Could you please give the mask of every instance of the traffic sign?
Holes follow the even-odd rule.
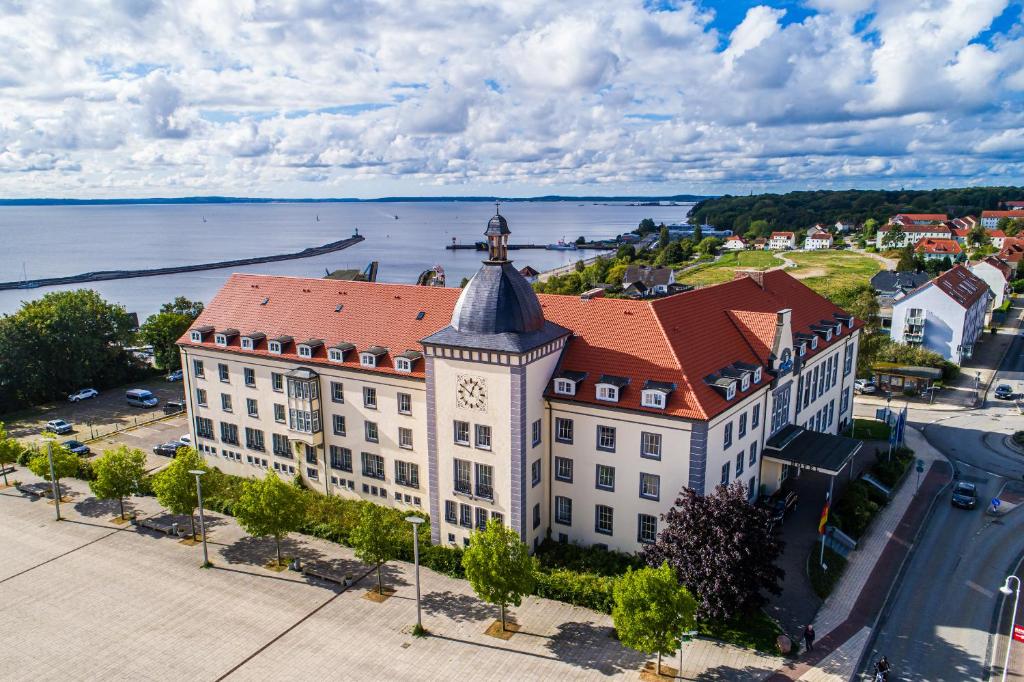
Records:
[[[1001,502],[999,498],[992,498],[991,503],[993,508],[997,508],[1000,506]]]
[[[924,464],[924,460],[920,459],[918,459],[916,463],[916,470],[919,474],[920,473],[924,472],[925,468]]]
[[[1015,625],[1013,633],[1013,639],[1020,642],[1024,642],[1024,626],[1020,625]]]

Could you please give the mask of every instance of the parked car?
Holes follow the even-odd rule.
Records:
[[[72,424],[62,419],[55,419],[47,422],[43,430],[58,434],[63,434],[72,432],[73,428]]]
[[[762,498],[761,506],[769,512],[773,524],[781,524],[788,513],[796,507],[798,500],[798,495],[794,492],[780,489],[770,496]]]
[[[190,434],[187,433],[182,435],[179,439],[179,441],[186,445],[191,445],[191,438]]]
[[[175,414],[185,411],[185,404],[181,401],[169,401],[164,404],[163,410],[165,414]]]
[[[87,389],[82,389],[68,396],[68,400],[71,402],[78,402],[82,400],[94,398],[98,395],[98,391],[92,388],[85,388]]]
[[[966,509],[972,509],[976,507],[977,501],[977,495],[976,486],[972,483],[964,481],[957,481],[953,487],[952,492],[951,505]]]
[[[854,383],[854,392],[860,394],[871,394],[876,393],[877,387],[873,380],[867,379],[857,379]]]
[[[181,381],[183,378],[183,371],[180,369],[170,373],[166,377],[166,381],[171,382]]]
[[[994,395],[997,399],[1006,400],[1012,400],[1014,397],[1014,393],[1012,387],[1007,384],[999,384],[994,391]]]
[[[157,405],[160,401],[150,391],[142,389],[131,389],[125,393],[126,401],[132,406],[149,408]]]
[[[160,456],[175,457],[179,448],[186,447],[186,445],[179,441],[170,441],[153,447],[153,451],[155,454]]]
[[[91,450],[88,446],[81,442],[70,438],[62,443],[64,447],[74,454],[82,456],[90,455]]]

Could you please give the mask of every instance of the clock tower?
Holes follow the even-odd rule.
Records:
[[[549,428],[543,395],[570,331],[544,319],[542,307],[533,289],[508,259],[508,223],[498,210],[485,231],[489,257],[461,293],[448,326],[422,340],[425,350],[428,423],[428,466],[432,539],[436,543],[465,545],[472,530],[482,528],[492,517],[513,528],[533,548],[548,528]]]

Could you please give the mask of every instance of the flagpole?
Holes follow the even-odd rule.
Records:
[[[828,495],[827,495],[823,517],[820,523],[821,546],[820,553],[819,565],[824,567],[824,554],[826,530],[825,526],[827,522],[831,497],[833,490],[834,476],[830,476],[830,485]]]

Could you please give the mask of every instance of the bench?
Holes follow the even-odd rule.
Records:
[[[344,586],[348,586],[352,582],[351,577],[345,578],[341,578],[318,570],[307,565],[302,567],[302,573],[307,576],[315,578],[324,581]]]
[[[163,524],[151,519],[143,519],[138,522],[138,525],[167,535],[174,535],[174,529],[172,524]]]

